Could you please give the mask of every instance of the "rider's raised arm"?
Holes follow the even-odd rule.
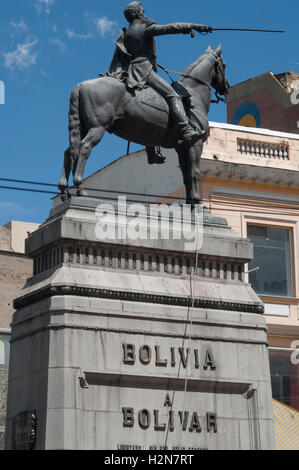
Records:
[[[212,27],[199,24],[187,23],[170,23],[172,24],[162,25],[153,24],[148,27],[145,32],[145,35],[149,37],[152,36],[156,36],[172,34],[189,34],[193,30],[200,32],[212,32]]]

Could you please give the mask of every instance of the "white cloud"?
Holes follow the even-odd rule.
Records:
[[[38,40],[28,41],[28,40],[22,44],[18,44],[16,50],[12,52],[5,53],[1,54],[4,56],[4,66],[10,69],[18,68],[22,69],[27,68],[36,63],[37,54],[33,52],[33,47],[37,44]]]
[[[13,209],[18,208],[18,205],[13,202],[5,201],[0,201],[0,208],[5,210],[6,209]]]
[[[13,31],[14,36],[15,35],[18,35],[24,33],[28,28],[23,18],[20,22],[15,22],[11,21],[10,25]]]
[[[88,25],[88,32],[84,34],[80,33],[76,33],[73,29],[69,28],[66,29],[66,34],[69,39],[82,39],[82,40],[94,38],[99,34],[103,38],[115,33],[115,27],[117,24],[116,22],[109,19],[106,16],[97,18],[90,12],[86,11],[84,15],[86,21]]]
[[[51,38],[53,39],[49,39],[49,43],[57,47],[61,53],[65,53],[67,49],[67,45],[60,39],[58,38]]]
[[[37,10],[39,13],[43,13],[44,12],[49,14],[51,10],[51,6],[54,4],[55,0],[35,0],[35,6]]]
[[[88,39],[92,37],[94,35],[91,33],[82,34],[78,33],[75,33],[74,30],[67,28],[66,30],[66,34],[70,39],[74,38],[81,39]]]
[[[115,22],[110,20],[105,16],[95,19],[95,21],[96,27],[102,38],[103,36],[103,38],[109,34],[113,33],[114,32],[114,28],[116,24]]]

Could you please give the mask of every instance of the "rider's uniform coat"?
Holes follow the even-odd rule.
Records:
[[[165,25],[158,25],[151,20],[144,22],[134,22],[130,25],[129,29],[123,28],[116,42],[116,49],[109,70],[109,75],[112,75],[126,82],[127,87],[132,90],[144,88],[152,71],[157,72],[155,36],[180,33],[187,34],[191,32],[194,25],[190,23],[176,23]],[[152,73],[151,81],[154,78]]]

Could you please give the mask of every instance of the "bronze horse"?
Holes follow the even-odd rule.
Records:
[[[113,77],[107,75],[96,79],[86,81],[79,84],[73,89],[70,100],[69,125],[70,147],[66,150],[62,175],[58,185],[65,198],[68,192],[68,179],[72,170],[74,184],[77,188],[77,195],[85,194],[80,188],[83,178],[86,162],[92,150],[101,140],[106,131],[133,142],[143,145],[149,149],[156,147],[169,148],[175,148],[178,155],[184,183],[186,190],[186,202],[193,205],[200,202],[200,197],[198,191],[199,167],[203,144],[203,140],[199,140],[192,146],[186,149],[178,146],[176,129],[169,115],[168,106],[164,99],[153,90],[148,88],[137,92],[133,95],[127,91],[125,84]],[[176,84],[177,93],[184,95],[183,100],[186,112],[191,123],[205,131],[207,137],[209,130],[209,124],[207,118],[211,100],[211,87],[219,94],[226,97],[229,87],[225,74],[225,64],[221,55],[221,44],[214,50],[210,48],[185,70]]]

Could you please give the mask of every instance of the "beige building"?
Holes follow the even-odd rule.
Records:
[[[5,421],[6,400],[7,388],[7,377],[9,357],[10,324],[13,312],[13,300],[16,294],[23,286],[28,278],[32,276],[32,260],[27,258],[24,253],[25,249],[25,239],[28,232],[32,232],[38,228],[38,224],[20,222],[12,221],[4,226],[0,226],[0,318],[0,449],[3,448],[3,441]]]
[[[205,149],[204,159],[214,164],[204,169],[200,187],[204,202],[214,214],[224,216],[232,227],[243,236],[250,238],[254,245],[255,259],[248,266],[248,279],[264,303],[268,334],[273,394],[275,398],[299,410],[299,354],[292,350],[299,346],[299,138],[291,135],[256,129],[253,133],[245,128],[231,128],[225,126],[214,128]]]
[[[25,256],[25,239],[28,233],[37,229],[39,225],[31,223],[12,221],[4,226],[0,226],[0,282],[1,292],[0,315],[0,329],[9,329],[13,311],[13,301],[15,294],[19,291],[26,281],[26,279],[32,275],[32,261]]]

